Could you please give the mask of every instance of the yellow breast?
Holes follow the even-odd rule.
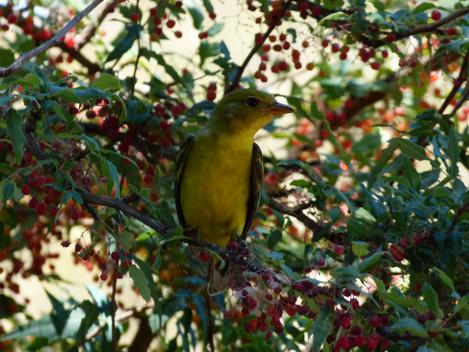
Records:
[[[187,224],[196,229],[204,240],[225,247],[232,236],[236,236],[241,234],[246,221],[250,179],[251,175],[252,139],[227,138],[223,136],[207,134],[202,133],[195,137],[194,143],[187,159],[181,186],[181,201],[184,218]]]

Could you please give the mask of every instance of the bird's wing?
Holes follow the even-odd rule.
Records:
[[[264,172],[262,152],[259,146],[255,142],[253,145],[252,157],[251,170],[250,183],[249,196],[248,201],[246,222],[242,233],[243,237],[246,236],[247,232],[248,232],[257,210],[259,204],[260,198],[260,194],[263,181]]]
[[[189,135],[181,145],[178,154],[176,158],[175,166],[175,170],[173,182],[177,215],[181,226],[186,226],[182,210],[181,201],[181,191],[182,179],[184,172],[188,155],[192,146],[194,142],[194,135]]]

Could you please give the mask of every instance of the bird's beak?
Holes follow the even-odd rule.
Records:
[[[269,112],[273,114],[274,115],[281,115],[287,113],[294,112],[294,109],[291,107],[285,104],[280,103],[276,101],[273,104],[268,107]]]

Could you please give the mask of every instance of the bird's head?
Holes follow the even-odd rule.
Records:
[[[277,102],[273,95],[253,89],[243,89],[231,92],[222,98],[213,111],[210,122],[214,126],[220,126],[216,128],[224,128],[231,132],[245,132],[254,134],[260,129],[271,121],[274,117],[282,115],[286,113],[293,112],[293,110],[290,106]]]

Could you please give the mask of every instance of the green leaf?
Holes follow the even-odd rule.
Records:
[[[210,43],[206,41],[201,41],[203,42],[200,42],[199,50],[200,62],[200,66],[203,66],[207,58],[216,56],[220,53],[220,49],[219,44],[215,43]]]
[[[352,251],[357,257],[361,257],[367,255],[369,252],[368,248],[368,244],[367,242],[359,241],[352,241]]]
[[[418,6],[414,8],[412,12],[413,14],[417,14],[428,10],[436,7],[435,3],[423,2],[418,5]]]
[[[193,20],[193,25],[196,29],[200,29],[204,18],[203,13],[202,15],[201,11],[194,7],[189,7],[188,9],[191,16]]]
[[[324,17],[320,20],[318,24],[321,26],[328,27],[332,24],[333,24],[337,21],[346,21],[349,19],[349,15],[348,15],[341,11],[338,11]]]
[[[6,67],[10,65],[14,62],[14,53],[10,50],[2,48],[0,48],[0,67]]]
[[[91,83],[91,87],[97,88],[100,89],[113,91],[118,90],[122,87],[121,86],[119,79],[113,75],[106,73],[102,73],[100,76]]]
[[[438,268],[437,267],[433,267],[433,269],[439,277],[442,282],[448,287],[450,288],[452,292],[455,292],[455,288],[452,280],[447,274]]]
[[[406,332],[414,336],[426,338],[424,337],[428,337],[428,334],[424,327],[418,322],[414,319],[410,318],[400,318],[396,323],[391,326],[391,329],[397,332]]]
[[[208,31],[207,31],[209,36],[214,36],[222,31],[224,24],[220,22],[217,22],[208,29]]]
[[[139,290],[142,297],[148,302],[151,298],[151,292],[149,286],[149,284],[144,274],[136,265],[133,265],[129,267],[129,274],[133,281],[135,285]]]
[[[327,307],[323,306],[320,311],[319,316],[314,323],[310,332],[313,338],[313,342],[312,351],[315,352],[320,352],[324,341],[329,334],[331,330],[332,326],[332,315],[330,311]]]
[[[24,145],[26,140],[23,132],[22,127],[23,117],[16,111],[10,108],[7,113],[7,132],[13,145],[14,153],[15,151],[16,163],[18,164],[21,162],[23,154]]]
[[[373,223],[377,221],[376,220],[372,214],[367,210],[363,208],[358,208],[353,215],[354,218],[361,221],[369,223]]]
[[[437,294],[433,288],[429,283],[425,283],[423,286],[422,290],[423,296],[429,310],[431,310],[437,316],[438,316],[439,308],[438,298]]]
[[[65,327],[60,335],[57,334],[55,326],[50,316],[46,316],[38,320],[35,320],[26,325],[22,326],[8,334],[1,335],[0,340],[20,339],[32,336],[39,337],[44,337],[52,341],[61,338],[75,338],[76,334],[79,329],[81,322],[85,317],[85,314],[81,308],[74,308],[70,313],[67,319],[64,323]]]
[[[105,62],[108,62],[116,59],[120,59],[133,45],[135,41],[139,38],[142,27],[137,24],[131,24],[126,27],[126,33],[117,43],[112,51],[108,56]]]
[[[426,156],[425,149],[421,146],[410,140],[406,139],[399,138],[395,137],[389,141],[389,145],[396,149],[396,148],[400,150],[407,157],[411,159],[422,160],[428,160],[430,159]]]
[[[459,151],[457,138],[454,129],[450,129],[448,136],[448,148],[447,155],[451,162],[450,166],[448,170],[450,177],[453,179],[457,177],[459,173],[458,165],[457,164],[459,160]]]
[[[366,272],[379,262],[384,252],[380,251],[381,252],[376,252],[374,253],[370,256],[364,259],[359,263],[358,267],[358,271],[362,273]]]
[[[32,73],[28,73],[27,75],[18,80],[18,83],[22,85],[23,87],[28,88],[38,88],[42,82],[40,78],[36,74]]]

